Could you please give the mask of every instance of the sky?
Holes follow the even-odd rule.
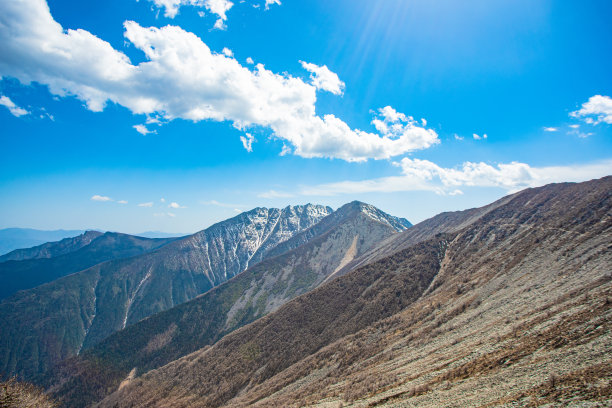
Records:
[[[257,206],[271,207],[315,203],[336,207],[358,199],[416,223],[439,213],[481,206],[521,189],[554,182],[583,181],[612,174],[612,5],[611,1],[451,0],[138,0],[13,0],[0,2],[0,228],[95,229],[134,233],[152,230],[188,234]]]

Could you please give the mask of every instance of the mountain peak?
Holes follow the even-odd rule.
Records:
[[[337,210],[337,213],[343,213],[360,212],[373,219],[380,222],[391,226],[397,231],[402,231],[412,226],[412,225],[407,219],[393,216],[388,214],[374,206],[373,205],[356,200],[355,200],[344,205]]]

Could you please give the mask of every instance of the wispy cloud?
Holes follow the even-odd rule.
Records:
[[[186,208],[187,207],[183,206],[180,205],[176,202],[171,202],[168,206],[169,208],[178,209]]]
[[[294,194],[285,192],[281,192],[273,190],[269,190],[269,191],[258,194],[258,197],[263,198],[271,199],[280,198],[290,198],[295,196]]]
[[[612,164],[612,160],[564,166],[532,167],[525,163],[515,162],[493,165],[482,162],[466,162],[456,168],[444,168],[430,161],[415,159],[405,158],[396,164],[401,170],[402,175],[357,181],[344,181],[300,188],[299,194],[313,196],[332,196],[337,195],[376,192],[380,193],[408,191],[431,191],[439,194],[452,195],[462,194],[461,187],[493,187],[505,189],[510,192],[529,187],[541,186],[548,183],[569,181],[580,182],[609,175]]]
[[[556,127],[545,127],[542,129],[546,132],[557,132],[559,129]]]
[[[255,140],[254,136],[250,133],[246,133],[245,136],[240,136],[240,139],[245,149],[249,153],[253,151],[252,146],[252,145]]]
[[[482,139],[486,140],[488,137],[488,135],[486,134],[484,134],[481,136],[475,133],[473,135],[473,139],[476,140],[484,140]]]
[[[4,96],[0,96],[0,105],[4,106],[8,109],[11,114],[17,117],[19,117],[30,114],[30,112],[18,106],[8,97],[3,95]]]
[[[98,195],[93,195],[89,200],[101,202],[106,202],[113,201],[110,197],[106,196]]]
[[[153,207],[154,203],[152,202],[145,202],[143,203],[139,203],[138,206],[140,207],[144,207],[149,208]]]
[[[139,133],[143,135],[146,135],[150,133],[156,133],[156,131],[154,130],[149,130],[145,125],[141,124],[138,124],[133,126],[133,128]]]
[[[128,201],[126,200],[121,200],[117,201],[118,204],[122,204],[123,205],[128,204]]]
[[[218,206],[216,207],[231,208],[235,209],[238,208],[244,208],[247,206],[240,204],[226,203],[220,202],[216,200],[210,200],[208,201],[202,201],[201,204],[203,205]],[[238,210],[236,211],[241,211],[239,210]]]

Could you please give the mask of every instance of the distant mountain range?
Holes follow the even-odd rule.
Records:
[[[66,238],[57,242],[48,243],[32,248],[12,251],[0,258],[0,278],[3,283],[0,289],[0,300],[5,298],[20,290],[29,289],[73,273],[78,272],[105,261],[131,257],[156,249],[174,240],[174,238],[152,239],[110,232],[102,233],[95,231],[88,231],[83,234],[73,238]]]
[[[85,230],[59,230],[47,231],[25,228],[8,228],[4,229],[0,229],[0,255],[3,255],[16,249],[28,248],[44,244],[53,241],[58,241],[65,238],[74,237],[83,234]]]
[[[19,249],[27,249],[67,238],[73,238],[88,232],[102,232],[98,231],[72,230],[55,230],[49,231],[26,228],[8,228],[4,229],[0,229],[0,257],[12,251]],[[157,231],[147,231],[142,233],[132,234],[133,235],[146,238],[169,238],[185,236],[190,234],[184,233],[169,233]]]
[[[176,240],[141,255],[121,259],[115,258],[35,288],[18,293],[0,303],[0,322],[5,335],[0,338],[0,370],[29,378],[44,372],[57,362],[77,353],[103,339],[112,333],[153,314],[183,303],[232,278],[252,264],[264,259],[274,247],[315,224],[332,212],[332,208],[308,204],[304,206],[291,206],[281,209],[258,208],[212,226],[198,233]],[[70,255],[65,253],[63,264],[69,263]],[[23,261],[16,265],[6,265],[17,270]],[[88,248],[84,247],[72,254],[77,255]],[[144,238],[130,237],[139,241]]]

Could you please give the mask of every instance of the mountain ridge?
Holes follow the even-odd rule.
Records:
[[[612,396],[601,383],[610,371],[606,366],[606,351],[611,346],[610,329],[612,281],[609,271],[612,260],[609,249],[612,230],[612,176],[586,183],[553,185],[523,191],[480,214],[461,214],[451,223],[458,226],[466,216],[472,220],[461,229],[420,241],[385,258],[369,263],[285,304],[280,309],[224,337],[210,348],[202,349],[130,381],[98,405],[102,406],[245,406],[297,406],[327,404],[402,406],[408,403],[423,406],[480,406],[502,401],[491,387],[527,405],[534,377],[538,397],[553,389],[554,400],[566,405],[575,398],[591,401],[609,401]],[[589,370],[588,384],[569,389],[563,388]],[[551,373],[558,373],[559,383],[546,380]],[[404,280],[403,284],[391,284],[394,278]],[[372,290],[372,285],[380,285],[381,290]],[[359,305],[360,296],[368,300]],[[413,296],[407,294],[418,287]]]
[[[30,378],[46,372],[58,362],[87,348],[112,333],[153,314],[189,300],[234,276],[245,268],[254,256],[263,258],[272,246],[315,224],[329,212],[332,208],[314,205],[306,205],[276,209],[256,209],[216,224],[198,233],[171,242],[151,252],[129,258],[108,261],[35,288],[20,292],[0,303],[0,319],[7,335],[0,338],[0,370]]]

